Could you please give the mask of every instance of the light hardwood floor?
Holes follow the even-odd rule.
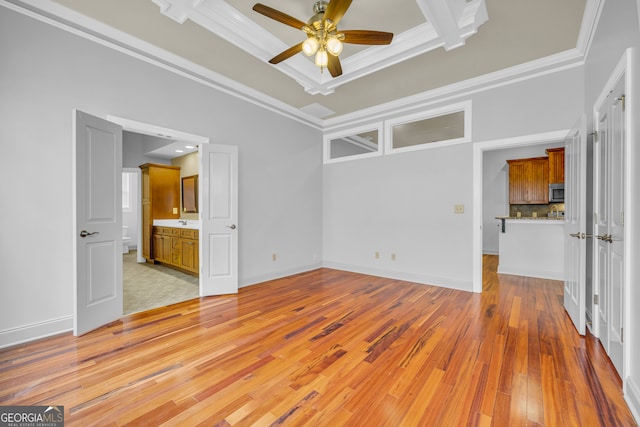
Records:
[[[241,289],[238,295],[197,299],[127,317],[79,338],[66,334],[0,351],[0,405],[64,405],[67,426],[154,426],[159,424],[186,426],[270,425],[379,426],[635,426],[621,393],[620,382],[596,339],[578,336],[562,307],[562,282],[495,274],[496,257],[484,257],[485,277],[482,295],[327,269],[321,269]]]

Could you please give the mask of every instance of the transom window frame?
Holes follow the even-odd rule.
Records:
[[[354,160],[382,156],[383,154],[384,147],[383,128],[384,130],[383,122],[376,122],[324,135],[323,138],[323,163],[326,164],[337,163]],[[377,150],[369,153],[356,154],[337,158],[331,158],[331,141],[337,139],[355,135],[366,132],[371,132],[376,130],[378,134]]]
[[[349,128],[323,135],[323,164],[330,164],[400,153],[424,150],[472,142],[472,100],[463,101],[426,110],[413,108],[413,113],[407,114],[389,119]],[[393,148],[393,130],[394,126],[412,123],[432,118],[434,118],[458,112],[464,112],[464,133],[463,137],[419,144],[412,146]],[[378,130],[378,150],[374,152],[352,155],[331,159],[331,141],[335,139]]]
[[[384,131],[385,138],[384,145],[384,154],[390,154],[401,153],[453,145],[472,142],[472,103],[470,99],[462,102],[448,105],[425,111],[418,112],[408,115],[392,119],[386,120]],[[464,135],[463,137],[419,144],[405,147],[394,148],[393,143],[393,129],[395,126],[413,123],[458,112],[464,112]]]

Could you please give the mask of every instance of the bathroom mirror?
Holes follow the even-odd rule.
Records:
[[[191,175],[193,176],[182,177],[182,205],[184,213],[198,213],[198,185],[197,181],[198,175]]]

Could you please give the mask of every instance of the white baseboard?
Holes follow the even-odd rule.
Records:
[[[531,270],[524,269],[515,271],[510,271],[507,269],[501,268],[499,264],[497,272],[501,274],[505,274],[521,276],[540,278],[544,279],[564,281],[564,275],[562,272],[552,271],[546,271],[533,269]]]
[[[297,267],[281,270],[276,271],[265,274],[260,275],[247,278],[241,278],[239,281],[239,286],[240,288],[257,284],[264,282],[281,278],[317,269],[322,267],[322,263],[316,263],[310,265]]]
[[[0,331],[0,348],[8,347],[62,333],[68,332],[73,330],[73,316],[68,316],[41,322]]]
[[[324,261],[323,267],[370,275],[393,279],[406,281],[440,287],[464,291],[472,292],[473,284],[471,280],[467,281],[461,281],[415,273],[404,272],[378,269],[329,261]]]
[[[632,414],[635,419],[636,423],[640,425],[640,385],[635,383],[631,377],[628,377],[625,382],[625,392],[624,396]]]

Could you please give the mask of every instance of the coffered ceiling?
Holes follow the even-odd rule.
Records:
[[[249,98],[317,125],[384,104],[390,104],[455,87],[461,83],[496,78],[507,70],[514,75],[560,65],[580,57],[579,42],[589,31],[592,0],[354,0],[339,25],[340,29],[362,29],[394,32],[394,41],[388,46],[366,46],[346,45],[341,57],[343,75],[334,79],[314,65],[311,59],[299,54],[275,66],[266,61],[285,49],[304,40],[304,33],[254,12],[252,8],[254,0],[33,0],[5,0],[10,3],[44,11],[47,15],[73,22],[76,28],[146,53],[152,59],[171,64]],[[265,4],[306,22],[312,14],[313,0],[259,0]]]

